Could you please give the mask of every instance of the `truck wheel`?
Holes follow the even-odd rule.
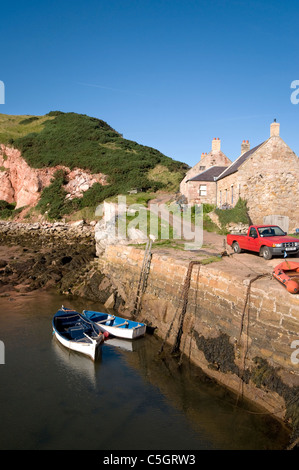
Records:
[[[239,242],[234,242],[232,246],[232,247],[234,251],[234,253],[241,253],[241,249],[238,243]]]
[[[264,246],[262,249],[262,255],[264,259],[268,260],[272,259],[272,254],[270,249],[269,248],[269,247]]]

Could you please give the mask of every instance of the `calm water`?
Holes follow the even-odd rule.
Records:
[[[128,344],[126,350],[107,342],[102,349],[102,356],[96,363],[76,353],[70,353],[59,344],[52,334],[51,321],[53,315],[62,304],[77,309],[100,307],[92,303],[85,303],[81,300],[71,301],[50,292],[17,297],[12,300],[0,298],[0,339],[5,343],[5,365],[0,365],[0,449],[32,449],[173,450],[226,449],[281,449],[289,442],[286,430],[268,416],[257,414],[255,409],[236,406],[236,397],[204,377],[198,369],[187,367],[178,369],[172,359],[162,361],[157,353],[162,343],[152,335]]]

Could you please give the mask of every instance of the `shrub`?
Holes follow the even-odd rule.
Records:
[[[59,170],[55,172],[54,176],[50,185],[43,190],[41,197],[37,205],[37,207],[43,215],[46,211],[49,219],[60,219],[66,214],[70,212],[73,208],[72,203],[65,199],[67,192],[64,190],[63,185],[65,182],[65,176],[63,170]]]
[[[156,150],[125,139],[104,121],[84,115],[73,113],[64,113],[57,111],[52,111],[47,115],[55,118],[45,121],[42,131],[28,134],[15,140],[13,145],[21,150],[23,156],[31,167],[38,168],[60,165],[64,165],[72,169],[76,167],[88,170],[94,173],[103,173],[107,175],[110,188],[97,185],[89,190],[78,204],[82,207],[91,204],[97,204],[107,197],[121,193],[125,193],[133,187],[137,187],[145,191],[156,191],[166,186],[163,182],[151,180],[148,176],[148,172],[160,163],[171,172],[180,172],[182,178],[186,168],[185,164],[175,161]]]
[[[25,119],[19,122],[20,125],[26,125],[31,123],[39,119],[37,116],[32,116],[32,117]]]
[[[12,218],[23,210],[23,208],[15,209],[16,204],[14,203],[8,203],[7,201],[1,200],[0,201],[0,219],[4,220],[6,219],[10,219]]]
[[[239,198],[237,203],[234,208],[225,210],[216,208],[215,212],[219,218],[220,223],[223,228],[230,223],[237,223],[250,224],[250,218],[248,214],[247,202],[241,198]]]

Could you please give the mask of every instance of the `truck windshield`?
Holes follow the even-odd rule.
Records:
[[[258,228],[258,231],[261,237],[283,236],[285,235],[285,233],[280,227],[276,226],[271,226],[267,227],[262,227]]]

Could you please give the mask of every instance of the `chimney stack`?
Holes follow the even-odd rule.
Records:
[[[218,138],[214,138],[212,141],[212,151],[220,151],[221,145],[221,141],[218,136]]]
[[[242,144],[241,145],[241,155],[242,155],[250,150],[250,144],[248,140],[243,140]]]
[[[279,136],[280,132],[280,124],[276,122],[276,120],[275,118],[273,123],[271,123],[270,130],[270,137],[277,136]]]

